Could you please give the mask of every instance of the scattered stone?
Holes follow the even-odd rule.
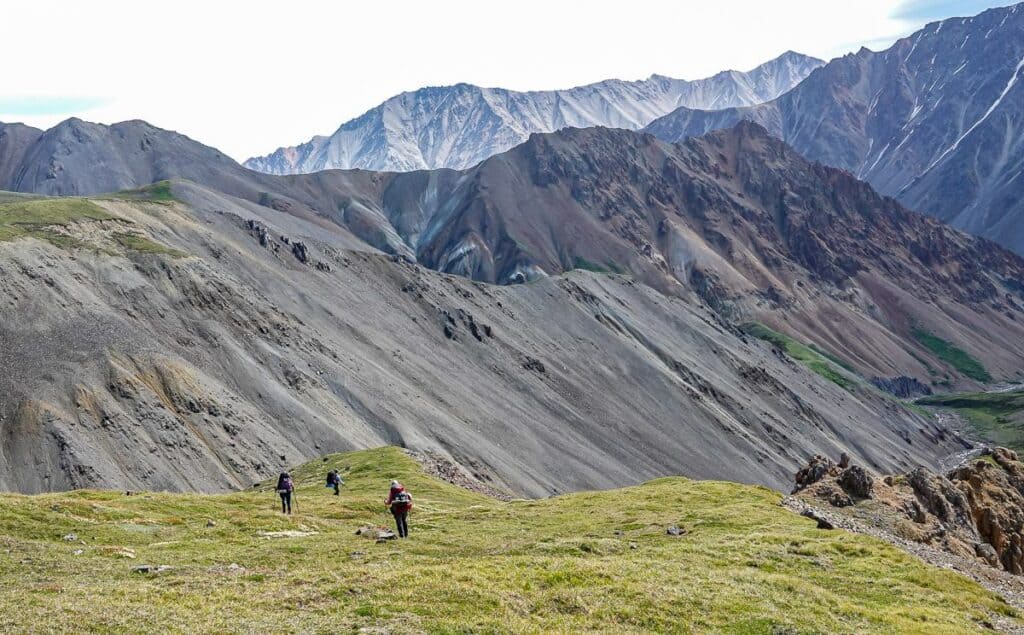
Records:
[[[837,488],[831,488],[827,490],[828,494],[825,498],[834,507],[848,507],[854,505],[853,499],[843,491]]]
[[[813,509],[808,508],[803,511],[801,515],[816,521],[818,529],[829,530],[834,530],[835,526],[827,519]]]
[[[70,533],[65,535],[64,535],[62,539],[67,542],[77,542],[79,539],[76,533]]]
[[[172,570],[173,570],[173,567],[166,565],[142,565],[131,568],[133,573],[142,574],[157,574]]]
[[[844,470],[850,466],[850,457],[846,452],[842,452],[840,456],[838,467]]]
[[[216,527],[217,523],[215,521],[211,520],[207,520],[206,525],[207,528],[211,528]]]
[[[356,531],[356,535],[373,539],[379,543],[398,538],[396,534],[388,528],[380,526],[364,526]]]
[[[638,549],[638,544],[635,542],[630,542],[629,544],[629,548],[634,550],[637,549]]]
[[[678,537],[684,535],[688,533],[686,529],[675,525],[670,525],[666,531],[667,535]]]
[[[81,549],[77,549],[72,552],[74,556],[82,555],[84,552],[85,551]]]

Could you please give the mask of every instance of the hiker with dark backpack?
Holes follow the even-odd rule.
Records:
[[[294,484],[290,475],[286,472],[282,472],[279,477],[276,490],[281,497],[282,513],[292,514],[292,501],[294,490]]]
[[[390,507],[391,514],[395,517],[399,538],[408,538],[408,524],[407,520],[409,512],[412,507],[412,497],[397,480],[392,480],[390,486],[390,490],[389,495],[385,501],[385,505]]]
[[[326,488],[333,488],[335,497],[340,495],[340,489],[344,482],[341,478],[337,470],[330,470],[327,475],[327,481]]]

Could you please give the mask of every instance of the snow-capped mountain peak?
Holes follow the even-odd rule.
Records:
[[[773,99],[795,85],[824,62],[790,51],[747,72],[725,71],[703,80],[689,81],[658,75],[639,81],[608,80],[564,90],[524,92],[462,84],[444,87],[427,87],[399,94],[343,125],[331,137],[318,136],[301,145],[282,148],[267,156],[249,159],[244,165],[254,170],[276,174],[305,173],[334,168],[358,168],[392,171],[441,168],[466,168],[525,141],[533,132],[550,132],[567,127],[600,126],[637,129],[681,106],[702,109],[715,109],[756,104]]]

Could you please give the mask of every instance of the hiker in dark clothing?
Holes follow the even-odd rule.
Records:
[[[340,495],[340,488],[344,483],[336,469],[330,471],[327,475],[327,488],[333,488],[335,497]]]
[[[292,500],[294,489],[294,485],[291,477],[286,471],[280,474],[276,490],[281,497],[282,509],[282,513],[292,514]]]
[[[395,518],[399,537],[404,538],[408,537],[408,524],[407,520],[409,512],[412,507],[412,497],[398,481],[394,480],[391,482],[389,495],[385,501],[385,505],[390,507],[391,512]]]

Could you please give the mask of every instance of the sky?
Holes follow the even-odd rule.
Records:
[[[972,0],[622,0],[482,2],[478,0],[303,1],[160,0],[5,0],[3,7],[3,36],[0,40],[0,120],[47,128],[71,116],[106,123],[138,118],[185,134],[241,160],[327,133],[400,91],[463,82],[522,90],[564,88],[609,78],[638,79],[657,74],[694,80],[727,69],[747,70],[790,49],[827,60],[866,46],[877,51],[933,20],[971,15],[1008,2]]]

